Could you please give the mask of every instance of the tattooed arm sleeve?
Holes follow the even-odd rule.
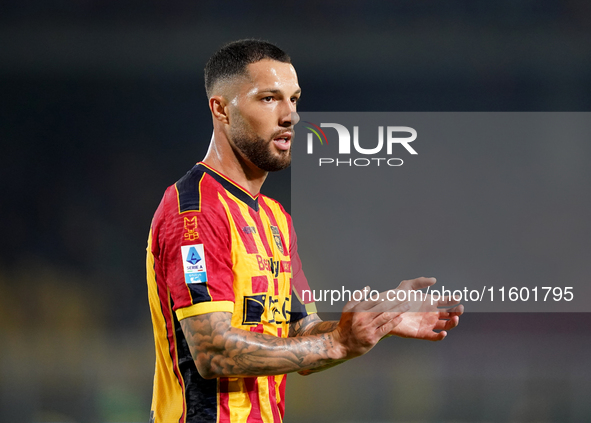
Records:
[[[289,335],[291,337],[313,335],[332,332],[338,325],[338,321],[327,321],[325,322],[320,319],[316,313],[313,313],[301,319],[294,323],[290,324]]]
[[[255,332],[249,332],[231,326],[231,312],[214,312],[186,318],[180,321],[182,328],[198,370],[202,377],[208,379],[220,377],[253,376],[275,375],[298,371],[304,374],[326,368],[345,361],[342,349],[335,341],[331,333],[319,333],[295,337],[281,338]]]
[[[315,335],[332,332],[338,325],[338,321],[322,321],[315,312],[305,317],[290,325],[289,337],[298,337],[311,335]],[[335,366],[345,361],[343,360],[324,364],[324,365],[311,369],[306,369],[297,372],[303,375],[307,375],[319,372]]]

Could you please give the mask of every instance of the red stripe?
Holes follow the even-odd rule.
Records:
[[[265,229],[260,218],[260,215],[250,208],[249,207],[249,212],[254,221],[255,221],[260,238],[261,239],[267,254],[269,258],[273,257],[272,251],[268,243],[266,234]],[[259,201],[259,207],[261,204]]]
[[[229,383],[227,378],[219,378],[219,390],[220,394],[219,407],[219,423],[230,423],[229,397],[228,390],[229,392]]]
[[[251,282],[252,292],[255,293],[264,293],[268,292],[268,280],[267,276],[254,276],[252,277],[251,278]],[[275,295],[279,295],[276,292]]]
[[[283,250],[285,255],[289,255],[288,252],[289,251],[286,247],[285,239],[281,230],[280,230],[274,215],[271,210],[262,198],[258,199],[264,201],[259,201],[259,206],[261,206],[267,215],[272,225],[278,228],[280,235],[281,241],[283,246]]]
[[[258,253],[258,251],[254,237],[252,233],[246,234],[243,229],[244,227],[248,226],[240,210],[238,205],[234,201],[229,198],[225,190],[221,188],[220,192],[226,201],[230,209],[231,214],[237,227],[239,234],[248,254],[254,254]],[[250,212],[253,210],[249,208]]]
[[[279,392],[281,399],[280,403],[278,405],[279,411],[282,418],[284,417],[285,411],[285,389],[287,376],[286,373],[283,377],[281,382],[279,386]]]
[[[271,408],[273,413],[273,417],[274,423],[281,423],[281,419],[277,401],[276,394],[276,389],[275,376],[269,376],[267,377],[269,388],[269,400]]]
[[[251,327],[248,329],[252,332],[262,333],[264,332],[264,328],[262,324],[257,324],[259,325]]]
[[[274,278],[274,294],[275,296],[279,295],[278,280],[277,278]]]
[[[261,423],[262,419],[260,411],[259,395],[258,388],[258,379],[255,377],[248,377],[244,379],[244,384],[251,403],[251,409],[249,415],[247,419],[247,423],[253,422],[254,423]]]

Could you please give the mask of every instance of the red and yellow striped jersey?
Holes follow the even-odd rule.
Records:
[[[309,287],[298,256],[296,238],[290,217],[278,202],[262,195],[252,196],[244,189],[204,163],[199,163],[174,185],[167,189],[153,219],[147,249],[148,292],[155,337],[156,361],[152,407],[152,418],[155,423],[193,423],[282,422],[284,410],[285,375],[259,377],[204,379],[199,375],[179,324],[183,318],[217,311],[232,312],[232,326],[249,331],[254,331],[280,337],[287,337],[290,324],[315,311],[314,303],[303,305],[300,293]]]

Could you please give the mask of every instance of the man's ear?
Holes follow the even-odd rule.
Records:
[[[214,118],[215,119],[225,124],[229,124],[229,120],[227,102],[223,96],[216,95],[209,98],[209,106],[211,111]]]

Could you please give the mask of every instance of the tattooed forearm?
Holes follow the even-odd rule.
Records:
[[[325,322],[320,319],[316,313],[307,316],[290,325],[289,337],[312,335],[315,335],[325,333],[329,333],[336,329],[338,325],[338,321],[329,321]]]
[[[298,371],[299,374],[303,375],[307,375],[325,370],[333,367],[342,363],[347,360],[335,360],[335,361],[313,368]],[[321,322],[316,325],[312,329],[322,326],[316,330],[320,330],[332,328],[331,331],[337,326],[338,322]],[[331,337],[326,337],[327,341],[332,347],[333,345]],[[324,334],[320,336],[324,339],[325,335]]]
[[[311,335],[327,333],[331,332],[336,329],[338,325],[337,321],[321,321],[308,329],[304,331],[303,335]]]
[[[313,327],[309,328],[310,333],[307,337],[284,338],[238,329],[231,326],[231,313],[216,312],[183,319],[180,323],[199,372],[205,378],[232,376],[252,376],[273,375],[299,371],[311,371],[327,366],[332,366],[342,362],[342,351],[334,342],[331,334],[323,333],[327,326],[312,334]]]

